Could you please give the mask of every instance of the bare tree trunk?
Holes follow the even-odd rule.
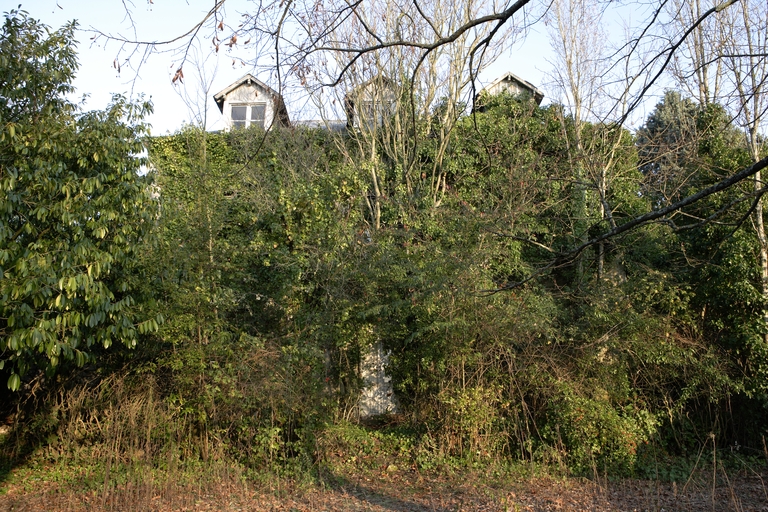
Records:
[[[768,307],[764,306],[768,304],[768,239],[766,236],[763,214],[763,201],[761,197],[757,202],[754,214],[756,232],[760,247],[760,262],[761,274],[762,294],[764,303],[763,316],[763,320],[767,328],[763,338],[768,344]],[[754,176],[754,188],[757,193],[763,189],[760,171]]]
[[[736,113],[736,117],[745,130],[746,140],[753,162],[759,162],[763,146],[763,141],[759,133],[768,105],[765,95],[768,91],[765,79],[768,69],[767,55],[768,51],[768,6],[763,2],[742,2],[734,9],[719,18],[727,58],[726,62],[730,72],[730,78],[737,93],[730,106]],[[768,238],[766,234],[763,213],[764,209],[763,198],[759,197],[754,211],[753,222],[759,246],[760,284],[764,307],[763,312],[763,320],[765,327],[764,339],[768,344]],[[754,175],[754,190],[757,194],[764,189],[760,171]]]
[[[573,123],[573,144],[567,144],[573,181],[572,212],[573,235],[577,246],[588,240],[588,229],[590,213],[588,207],[588,189],[597,190],[600,218],[605,220],[610,208],[606,208],[607,183],[607,166],[600,163],[601,158],[593,154],[590,143],[584,141],[583,130],[588,116],[594,116],[601,91],[604,72],[603,46],[605,38],[600,28],[601,12],[592,0],[555,0],[550,15],[553,21],[550,33],[550,40],[556,55],[554,79],[571,111]],[[598,278],[602,277],[604,269],[605,244],[599,243],[597,256]],[[577,271],[580,280],[583,273],[583,258],[577,260]],[[567,142],[568,136],[564,120],[563,130]],[[602,171],[598,176],[593,170],[598,168]]]
[[[353,165],[359,165],[360,157],[374,169],[364,169],[368,185],[366,206],[372,227],[377,230],[381,224],[381,215],[387,216],[385,198],[400,192],[438,209],[448,188],[443,163],[452,130],[464,111],[455,106],[469,103],[467,86],[510,40],[513,34],[512,27],[504,27],[497,34],[489,25],[457,34],[455,44],[441,46],[427,52],[404,46],[392,46],[360,54],[349,52],[350,48],[365,48],[384,40],[412,39],[423,41],[453,33],[475,16],[491,8],[488,3],[476,0],[460,3],[445,0],[396,6],[381,0],[373,0],[356,6],[351,12],[350,23],[336,25],[328,44],[335,66],[324,66],[328,55],[318,54],[317,69],[323,69],[329,84],[337,80],[339,69],[346,69],[337,92],[345,97],[335,102],[321,101],[322,89],[316,89],[313,83],[306,84],[307,90],[315,98],[324,118],[333,115],[334,105],[351,105],[355,119],[352,132],[358,152],[346,152],[347,142],[339,138],[339,146]],[[435,141],[436,149],[429,169],[418,156],[419,144],[427,137]],[[362,122],[363,104],[371,105],[378,113],[368,123]],[[409,201],[392,202],[393,207],[405,208]],[[486,40],[493,30],[493,40]]]
[[[721,90],[722,78],[722,60],[718,58],[718,52],[721,47],[721,25],[715,17],[710,17],[693,29],[688,37],[683,43],[680,54],[671,63],[671,72],[679,87],[698,99],[700,105],[705,105],[718,100]],[[706,0],[707,5],[702,6],[702,0],[676,0],[667,5],[673,21],[669,26],[673,32],[672,37],[678,37],[692,26],[708,10],[717,2]]]

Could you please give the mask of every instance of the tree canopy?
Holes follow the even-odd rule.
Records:
[[[139,243],[148,232],[157,214],[149,181],[141,175],[144,128],[141,120],[151,107],[147,104],[132,104],[117,95],[105,111],[83,112],[67,97],[74,92],[71,83],[77,70],[75,23],[54,31],[27,16],[22,10],[6,14],[0,35],[0,238],[0,337],[2,341],[0,364],[10,368],[9,388],[18,389],[21,375],[33,368],[51,371],[68,359],[82,366],[95,346],[108,347],[115,342],[134,347],[140,334],[157,328],[156,318],[145,318],[133,292],[135,277],[129,273]]]

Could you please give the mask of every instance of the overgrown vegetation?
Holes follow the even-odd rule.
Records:
[[[584,123],[576,145],[572,120],[558,104],[542,108],[526,97],[485,97],[482,110],[462,117],[440,150],[424,143],[415,159],[396,145],[411,142],[352,130],[342,134],[299,128],[208,133],[188,126],[175,135],[148,139],[149,175],[139,177],[140,115],[120,99],[107,112],[82,115],[63,98],[75,67],[73,54],[62,60],[43,52],[25,61],[36,63],[18,83],[48,85],[53,92],[42,104],[15,98],[2,108],[0,232],[2,362],[13,393],[13,429],[1,442],[10,465],[29,457],[84,470],[94,482],[114,475],[176,475],[202,467],[237,467],[242,473],[326,477],[345,464],[385,464],[419,469],[506,466],[522,461],[579,474],[650,475],[649,464],[728,445],[753,464],[765,452],[768,356],[756,238],[748,222],[750,190],[741,184],[686,208],[669,222],[647,225],[582,252],[566,264],[546,267],[556,253],[565,252],[585,239],[698,190],[750,164],[750,152],[719,106],[702,107],[669,92],[636,136],[618,126]],[[373,426],[357,426],[361,357],[378,342],[390,353],[388,369],[402,410]],[[21,38],[33,45],[71,47],[71,27],[46,36],[34,21],[14,13],[6,18],[4,45]],[[21,73],[3,49],[2,76]],[[56,128],[58,140],[37,131]],[[0,92],[11,99],[14,84]]]

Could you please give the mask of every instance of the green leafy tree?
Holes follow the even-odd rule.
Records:
[[[133,104],[116,95],[107,110],[83,113],[66,96],[74,91],[71,83],[77,70],[75,22],[53,31],[20,11],[11,11],[5,18],[0,37],[0,226],[0,366],[10,365],[9,389],[19,389],[22,375],[36,367],[52,373],[65,359],[82,365],[91,357],[96,346],[110,347],[117,340],[132,349],[142,333],[156,329],[159,318],[144,318],[136,298],[131,268],[137,246],[153,223],[155,212],[149,182],[140,176],[142,137],[146,131],[141,119],[150,109],[150,104]]]
[[[697,359],[704,364],[695,370],[673,378],[670,371],[669,387],[676,399],[675,425],[669,431],[679,449],[690,450],[690,441],[705,442],[705,436],[692,439],[677,433],[694,425],[693,430],[714,432],[721,441],[760,445],[762,434],[753,426],[763,424],[761,417],[765,401],[766,350],[762,312],[765,306],[761,291],[759,239],[751,232],[750,216],[755,212],[758,197],[747,181],[680,210],[669,218],[666,227],[658,227],[665,237],[658,249],[666,261],[648,262],[656,270],[648,276],[658,280],[648,297],[665,298],[654,307],[657,312],[676,295],[685,300],[674,321],[676,331],[699,344]],[[657,208],[700,190],[749,165],[752,158],[742,133],[733,126],[731,118],[721,106],[713,103],[700,106],[670,90],[652,112],[638,136],[639,152],[643,155],[644,189]],[[738,423],[719,422],[718,417],[726,418],[732,415],[745,420]]]

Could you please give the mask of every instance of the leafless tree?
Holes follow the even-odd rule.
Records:
[[[766,120],[768,82],[768,6],[765,2],[744,0],[722,14],[718,19],[723,40],[721,51],[724,66],[727,70],[726,79],[731,86],[731,94],[724,101],[734,111],[736,120],[744,130],[746,143],[753,161],[758,162],[764,150],[764,137],[760,135]],[[754,190],[758,197],[754,207],[753,223],[760,247],[760,259],[762,290],[763,299],[768,303],[768,238],[765,231],[763,201],[761,197],[765,187],[760,172],[754,175]],[[764,313],[764,321],[768,326],[768,309]]]
[[[257,4],[238,17],[224,11],[228,0],[216,0],[206,14],[184,34],[164,39],[144,41],[96,33],[122,43],[125,54],[141,49],[142,58],[161,45],[178,45],[182,52],[175,78],[182,74],[187,51],[196,39],[209,40],[213,51],[246,52],[250,63],[270,69],[282,91],[292,86],[314,90],[343,84],[353,76],[369,77],[383,69],[397,69],[397,76],[390,77],[408,85],[410,91],[418,91],[419,73],[458,54],[463,55],[461,79],[446,84],[445,91],[459,91],[464,83],[473,84],[476,71],[487,50],[511,32],[524,32],[538,22],[550,3],[531,0],[465,3],[454,6],[439,0],[401,0],[385,3],[365,3],[360,0],[279,0],[269,0]],[[676,70],[681,76],[696,76],[700,98],[707,101],[717,95],[723,83],[716,80],[720,60],[707,61],[711,46],[709,24],[736,4],[738,0],[726,0],[710,6],[698,0],[693,4],[662,1],[641,4],[642,19],[631,32],[631,36],[614,54],[624,63],[623,92],[613,99],[622,108],[612,119],[620,127],[660,84],[668,70]],[[562,264],[586,248],[647,222],[660,219],[659,212],[673,212],[701,196],[694,195],[614,227],[611,223],[603,235],[576,243],[576,247],[553,260],[548,267]],[[442,183],[439,163],[429,181],[435,204],[439,204]],[[417,135],[413,128],[417,102],[410,101],[411,115],[399,133]],[[694,55],[708,65],[692,67],[687,75],[682,65],[686,55]],[[764,167],[763,160],[735,175],[743,179],[754,176]],[[402,163],[412,162],[415,152],[411,148],[398,157]],[[405,166],[405,185],[413,186],[410,169]],[[736,183],[728,176],[716,186],[731,186]],[[679,15],[676,20],[669,17],[671,4]],[[422,105],[431,104],[414,93]],[[745,47],[744,56],[755,51]],[[377,198],[385,193],[373,191]],[[404,130],[411,122],[411,132]]]
[[[670,69],[675,82],[699,101],[700,105],[716,102],[726,107],[745,134],[745,141],[753,161],[759,162],[764,143],[760,131],[764,126],[766,109],[768,105],[766,98],[768,73],[768,8],[763,1],[745,0],[717,12],[695,28],[686,42],[682,51],[677,54]],[[755,199],[753,206],[752,222],[759,245],[759,258],[763,297],[768,301],[768,237],[765,230],[762,194],[764,185],[759,171],[752,176]],[[701,0],[687,2],[676,1],[671,4],[669,30],[676,33],[684,31],[701,14],[703,7],[716,8],[715,2],[703,6]],[[768,310],[764,319],[768,326]]]
[[[188,66],[194,69],[194,73],[188,73],[188,81],[178,80],[174,83],[176,92],[185,104],[187,108],[191,124],[204,130],[208,127],[208,106],[210,102],[212,84],[217,73],[219,63],[216,54],[203,47],[200,41],[195,41],[189,50],[187,57]]]
[[[702,106],[715,101],[720,97],[723,76],[722,71],[723,62],[717,58],[722,47],[723,27],[720,18],[725,17],[727,10],[706,18],[692,30],[671,62],[670,71],[678,87],[699,101]],[[678,37],[692,26],[695,21],[701,18],[704,12],[717,6],[718,2],[710,0],[674,0],[667,4],[667,14],[670,20],[665,30],[670,37]]]
[[[336,26],[325,42],[325,50],[309,54],[304,62],[305,69],[313,71],[311,78],[304,74],[303,79],[313,94],[329,96],[322,84],[333,84],[332,103],[317,101],[322,111],[330,110],[338,116],[339,106],[344,106],[344,115],[350,115],[351,132],[370,178],[371,189],[367,196],[371,221],[374,228],[380,227],[382,201],[391,196],[394,188],[403,187],[406,194],[428,198],[433,207],[439,207],[447,187],[443,161],[451,133],[466,104],[472,102],[472,83],[485,64],[493,59],[517,32],[513,24],[488,42],[489,26],[483,26],[461,33],[452,44],[440,45],[427,52],[409,45],[392,45],[362,54],[350,53],[349,47],[363,48],[376,46],[378,41],[406,39],[424,45],[440,34],[453,33],[487,7],[488,3],[471,1],[463,4],[436,0],[423,4],[403,2],[393,11],[391,2],[370,2],[356,6],[351,23]],[[425,171],[417,160],[418,146],[426,139],[436,146],[430,170]]]
[[[554,88],[561,92],[563,104],[570,114],[573,125],[573,144],[568,144],[568,159],[571,164],[574,190],[574,236],[578,243],[586,242],[590,218],[594,218],[589,205],[595,205],[598,219],[606,228],[616,229],[616,222],[613,215],[615,205],[610,205],[609,198],[613,180],[620,178],[616,173],[619,165],[621,147],[626,145],[626,132],[614,121],[624,114],[632,83],[624,77],[615,77],[617,70],[625,71],[630,64],[631,54],[622,54],[620,43],[611,48],[605,25],[604,12],[599,3],[593,0],[555,0],[547,14],[550,42],[553,49],[552,75]],[[605,242],[601,241],[597,248],[597,276],[600,280],[604,276]],[[591,129],[587,138],[584,132],[588,122]],[[564,126],[564,138],[569,139]]]

